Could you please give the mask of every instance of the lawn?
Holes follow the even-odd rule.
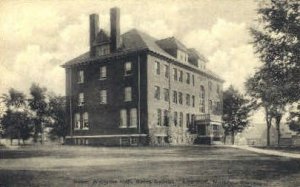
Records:
[[[0,186],[73,186],[173,186],[243,186],[300,186],[300,160],[258,154],[247,151],[227,147],[201,146],[177,147],[94,147],[72,146],[53,146],[35,147],[30,146],[26,147],[14,149],[0,149]]]

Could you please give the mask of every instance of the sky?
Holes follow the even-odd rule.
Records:
[[[119,1],[23,1],[7,1],[0,1],[0,70],[1,74],[0,85],[0,94],[7,92],[8,88],[13,87],[23,91],[27,91],[33,81],[59,94],[64,94],[65,84],[64,70],[60,65],[88,50],[88,35],[89,14],[98,13],[100,17],[100,27],[109,30],[109,9],[117,5],[121,10],[121,32],[124,33],[133,27],[146,32],[159,40],[173,35],[189,47],[194,47],[210,61],[206,66],[225,79],[224,89],[231,84],[243,91],[243,83],[260,63],[254,55],[248,28],[255,23],[257,3],[253,0],[207,0],[197,1],[193,0],[181,1],[164,1],[163,5],[160,1],[139,1],[135,0]]]
[[[68,0],[58,1],[17,1],[1,0],[0,5],[0,94],[6,93],[11,86],[22,91],[28,92],[30,85],[35,82],[58,94],[65,95],[65,73],[61,65],[67,61],[89,50],[88,38],[89,34],[89,14],[98,13],[100,17],[100,27],[109,31],[109,9],[116,6],[121,9],[121,32],[124,33],[133,28],[143,31],[158,39],[174,36],[183,42],[186,46],[195,48],[209,60],[207,67],[225,79],[224,90],[231,84],[239,90],[244,91],[244,82],[260,64],[254,53],[248,28],[255,24],[256,12],[258,5],[255,0],[189,0],[159,1],[155,0],[151,1],[141,0],[105,1],[101,0],[95,1],[72,1]]]

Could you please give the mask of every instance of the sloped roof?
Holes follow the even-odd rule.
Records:
[[[162,49],[155,43],[156,39],[143,32],[137,30],[137,29],[133,29],[121,35],[122,44],[122,48],[121,51],[130,51],[147,49],[151,51],[164,56],[171,59],[175,60],[174,58]],[[65,63],[63,66],[64,67],[77,64],[83,63],[83,62],[97,58],[97,57],[92,58],[91,56],[90,58],[89,52],[87,52]],[[107,58],[110,55],[106,55]]]
[[[125,49],[149,49],[149,50],[159,54],[162,55],[166,56],[166,57],[174,59],[174,57],[173,57],[166,52],[156,44],[157,39],[156,39],[145,33],[137,30],[138,29],[133,29],[122,35],[122,38]]]
[[[161,48],[166,49],[171,49],[175,48],[176,50],[176,48],[186,52],[188,52],[188,51],[187,47],[174,37],[171,37],[163,39],[156,41],[156,42]]]
[[[93,44],[95,45],[106,42],[110,42],[110,38],[107,32],[106,32],[102,29],[101,28],[96,37],[96,39]]]
[[[193,48],[189,48],[188,51],[189,57],[197,59],[199,59],[204,62],[205,62],[209,61],[201,54],[195,49]]]
[[[163,43],[167,46],[173,42],[173,45],[175,41],[175,43],[180,49],[188,51],[188,50],[183,44],[173,37],[161,40],[156,39],[147,34],[136,29],[133,29],[121,35],[122,44],[121,48],[119,52],[105,55],[98,57],[91,57],[89,51],[69,61],[61,66],[65,67],[82,64],[94,60],[107,58],[136,51],[145,50],[149,50],[155,53],[163,56],[174,61],[178,61],[174,57],[167,53],[159,44]],[[218,75],[207,69],[203,70],[196,68],[196,70],[205,74],[209,75],[218,79],[223,80]],[[200,59],[207,61],[201,54],[197,53]],[[186,64],[184,65],[195,69],[195,65]],[[108,36],[103,30],[102,36]],[[98,35],[100,35],[100,31]],[[105,38],[108,39],[110,38]]]

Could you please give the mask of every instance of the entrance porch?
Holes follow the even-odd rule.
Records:
[[[222,143],[223,136],[224,132],[222,126],[222,121],[221,116],[218,115],[206,114],[195,115],[195,127],[197,135],[197,139],[196,143],[203,144],[218,144]]]

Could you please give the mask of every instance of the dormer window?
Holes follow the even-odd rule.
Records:
[[[187,62],[188,60],[188,55],[184,52],[180,50],[177,50],[177,59],[182,62]]]
[[[202,61],[198,59],[198,64],[200,69],[205,69],[205,62]]]
[[[98,57],[99,56],[106,55],[110,53],[110,46],[108,45],[100,45],[102,46],[97,46],[96,49]]]

